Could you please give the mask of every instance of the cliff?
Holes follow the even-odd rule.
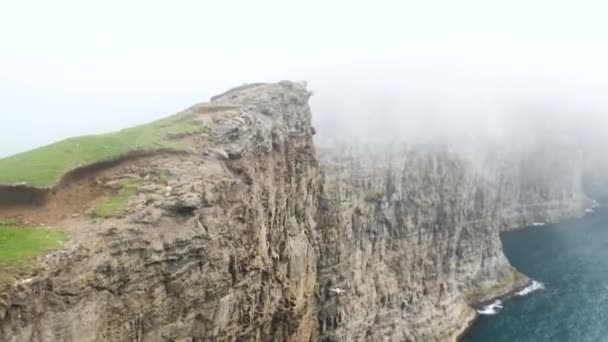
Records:
[[[100,341],[454,341],[477,315],[472,305],[506,293],[525,284],[526,278],[511,267],[501,251],[499,230],[540,221],[551,221],[582,212],[585,200],[574,172],[542,168],[528,175],[522,158],[507,158],[507,167],[496,161],[480,161],[444,147],[333,147],[316,155],[308,100],[311,95],[301,83],[282,82],[275,84],[254,84],[236,88],[186,110],[207,128],[182,140],[189,145],[185,153],[160,153],[129,159],[102,169],[91,167],[91,173],[52,191],[54,197],[41,207],[24,205],[0,207],[0,218],[49,224],[71,236],[63,249],[39,258],[40,270],[30,277],[0,290],[0,340],[9,342]],[[127,179],[137,188],[121,216],[105,218],[86,215]],[[561,176],[547,182],[546,174]]]
[[[323,150],[320,154],[326,177],[323,195],[327,205],[321,207],[318,217],[320,231],[318,281],[326,290],[322,292],[320,320],[322,334],[333,341],[453,341],[465,330],[477,314],[470,307],[504,295],[526,284],[528,278],[511,267],[503,254],[499,234],[500,230],[522,227],[583,215],[585,206],[591,205],[582,191],[580,175],[573,169],[551,169],[531,164],[525,156],[508,153],[496,159],[496,155],[466,153],[440,145],[406,147],[385,144],[374,146],[345,146]],[[336,287],[347,290],[342,296],[334,296],[327,289]]]

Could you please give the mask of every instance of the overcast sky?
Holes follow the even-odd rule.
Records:
[[[293,1],[131,1],[119,0],[91,1],[0,1],[0,157],[73,135],[110,131],[165,116],[234,86],[247,82],[307,79],[316,93],[312,108],[320,112],[342,109],[346,98],[337,104],[332,89],[369,83],[352,94],[360,97],[364,88],[382,93],[382,87],[401,87],[433,90],[439,83],[445,87],[437,94],[446,94],[456,88],[460,94],[492,93],[493,88],[528,91],[528,95],[566,96],[603,107],[608,89],[608,23],[605,19],[608,5],[601,1],[406,1],[333,1],[323,0]]]

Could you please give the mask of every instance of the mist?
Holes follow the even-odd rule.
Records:
[[[501,314],[474,325],[494,324],[497,328],[476,341],[541,340],[598,341],[608,334],[605,323],[608,201],[608,2],[545,0],[315,0],[299,1],[277,0],[103,0],[0,0],[0,338],[5,341],[227,340],[288,341],[464,341],[479,316]],[[515,249],[521,265],[504,255],[501,235],[519,228],[543,230],[545,235],[521,235]],[[106,137],[85,137],[26,153],[20,153],[75,136],[108,133],[181,113],[166,120]],[[217,106],[198,105],[216,96]]]
[[[582,148],[594,155],[602,154],[605,143],[608,73],[603,33],[608,29],[600,14],[606,9],[604,4],[577,4],[575,8],[566,3],[543,1],[533,2],[516,1],[500,5],[479,1],[454,3],[446,1],[416,2],[311,2],[297,4],[275,1],[202,4],[191,0],[175,4],[112,1],[90,5],[64,0],[52,4],[29,2],[3,4],[0,9],[0,93],[0,157],[75,135],[106,132],[164,117],[234,86],[250,82],[271,82],[283,79],[307,80],[314,95],[311,102],[319,145],[340,141],[404,141],[412,143],[441,141],[448,144],[528,146],[542,141]]]

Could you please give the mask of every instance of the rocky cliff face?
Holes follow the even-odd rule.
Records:
[[[0,340],[13,342],[92,341],[246,341],[315,340],[318,335],[314,291],[316,284],[316,258],[312,237],[316,228],[315,218],[320,180],[312,140],[308,92],[300,85],[287,82],[282,84],[250,86],[226,93],[209,104],[203,104],[190,108],[209,129],[205,134],[194,139],[189,155],[164,155],[133,162],[125,169],[117,169],[110,173],[108,184],[124,177],[137,178],[142,182],[137,197],[132,200],[130,214],[122,219],[97,222],[73,218],[59,223],[72,233],[72,241],[66,250],[49,256],[44,260],[45,272],[7,290],[0,302]]]
[[[498,230],[514,228],[581,215],[587,202],[580,186],[580,175],[571,170],[548,170],[526,162],[521,156],[486,157],[472,156],[440,146],[417,146],[413,148],[383,145],[363,148],[346,147],[324,151],[320,154],[327,176],[323,193],[326,205],[320,207],[318,223],[323,234],[319,244],[318,281],[322,289],[320,320],[322,335],[333,341],[417,341],[454,340],[464,331],[475,315],[470,305],[503,295],[525,284],[526,278],[511,267],[502,252]],[[344,295],[337,296],[331,292],[331,288],[345,289]]]
[[[504,193],[502,197],[507,202],[502,205],[502,221],[500,228],[504,230],[530,226],[545,223],[555,223],[570,218],[582,216],[591,203],[583,189],[583,161],[579,151],[574,150],[547,143],[537,146],[529,147],[525,150],[514,153],[505,161],[493,160],[493,165],[502,165],[498,172],[502,174]]]
[[[499,229],[526,225],[535,221],[550,221],[580,212],[584,198],[574,173],[547,168],[529,174],[521,158],[482,163],[445,148],[428,147],[354,148],[335,147],[316,156],[308,101],[310,94],[301,83],[283,82],[239,87],[189,109],[210,129],[192,139],[188,155],[159,155],[134,161],[95,176],[97,182],[109,184],[126,177],[139,179],[141,185],[124,218],[103,221],[69,217],[56,224],[73,237],[64,250],[42,258],[42,272],[5,290],[0,299],[0,340],[12,342],[101,341],[419,341],[455,340],[476,316],[471,304],[501,295],[525,283],[526,278],[511,267],[501,251]],[[549,181],[548,176],[564,175]]]

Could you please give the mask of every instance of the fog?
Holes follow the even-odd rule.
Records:
[[[394,64],[370,69],[359,67],[349,71],[348,76],[319,81],[313,88],[318,95],[313,100],[313,105],[319,115],[315,118],[318,124],[332,133],[323,138],[374,140],[426,140],[430,139],[498,141],[515,139],[519,141],[558,135],[565,140],[576,140],[589,129],[595,130],[606,124],[604,112],[607,108],[605,101],[599,95],[602,89],[589,85],[576,84],[576,80],[566,81],[538,77],[533,79],[530,74],[524,76],[508,74],[494,69],[494,74],[478,77],[486,71],[482,66],[456,67],[423,71],[420,64],[415,67]]]
[[[364,141],[403,140],[411,142],[444,141],[451,144],[459,143],[525,146],[542,141],[578,147],[596,156],[604,152],[608,102],[608,45],[604,44],[608,25],[603,16],[608,7],[601,2],[517,1],[500,3],[485,1],[324,1],[293,2],[283,1],[170,2],[140,1],[106,1],[93,4],[74,0],[4,2],[0,9],[0,157],[74,135],[105,132],[163,117],[242,83],[288,79],[307,80],[315,94],[311,101],[320,145],[341,140]]]

